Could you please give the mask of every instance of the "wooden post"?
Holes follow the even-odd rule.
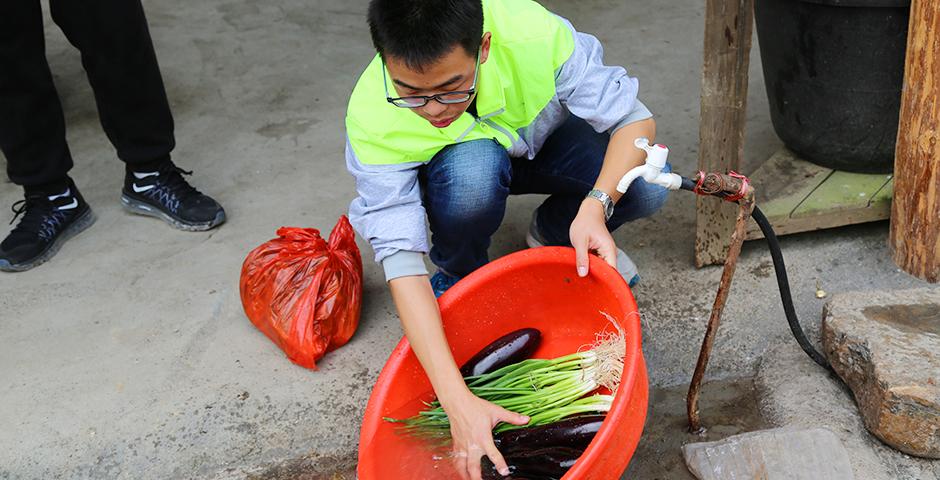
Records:
[[[936,0],[912,0],[905,72],[895,164],[895,182],[889,241],[895,262],[906,272],[933,283],[940,279],[940,3]]]
[[[749,58],[753,25],[753,0],[707,0],[704,48],[704,59],[701,98],[699,169],[708,172],[723,172],[738,169],[743,155],[746,99],[747,95]],[[715,198],[699,196],[697,200],[697,224],[695,248],[695,262],[698,267],[725,262],[735,224],[736,210],[733,204]]]

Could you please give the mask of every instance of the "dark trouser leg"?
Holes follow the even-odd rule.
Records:
[[[71,43],[80,50],[83,64],[94,92],[102,126],[117,151],[118,157],[129,164],[141,164],[167,158],[175,145],[172,118],[142,5],[139,0],[50,0],[52,17]]]
[[[64,120],[61,106],[46,59],[41,7],[39,0],[0,1],[0,148],[7,160],[7,174],[14,183],[29,188],[51,183],[62,183],[73,164],[66,141]]]
[[[490,244],[490,239],[503,220],[512,172],[509,158],[506,149],[493,140],[475,140],[449,146],[442,150],[422,169],[419,176],[424,194],[424,203],[429,219],[432,236],[431,261],[450,276],[463,277],[488,262],[487,250]]]
[[[569,228],[576,215],[585,196],[593,187],[602,167],[609,137],[606,133],[597,133],[583,120],[572,115],[551,135],[533,160],[513,159],[513,179],[511,189],[513,194],[538,193],[551,195],[538,209],[537,221],[541,235],[549,245],[570,245]],[[627,222],[651,215],[664,204],[667,193],[665,188],[649,184],[638,178],[617,204],[613,215],[607,224],[609,230],[613,231]]]

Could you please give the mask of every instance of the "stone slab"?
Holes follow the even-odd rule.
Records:
[[[689,444],[682,447],[686,464],[691,472],[700,480],[758,479],[765,480],[855,480],[848,456],[840,440],[829,430],[822,428],[807,429],[777,428],[740,434],[718,441]]]
[[[940,458],[940,287],[907,290],[841,293],[834,296],[824,309],[823,340],[824,350],[834,369],[852,390],[867,428],[882,441],[908,454],[931,458]]]

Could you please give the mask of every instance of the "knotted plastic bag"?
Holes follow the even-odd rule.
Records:
[[[354,232],[347,218],[342,215],[326,242],[317,229],[284,227],[277,230],[278,237],[263,244],[251,251],[243,264],[240,281],[240,292],[244,310],[252,323],[283,350],[291,361],[306,368],[316,369],[316,362],[325,354],[347,343],[357,328],[360,314],[362,291],[362,263]]]

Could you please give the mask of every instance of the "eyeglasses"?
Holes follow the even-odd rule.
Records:
[[[479,51],[476,60],[473,82],[468,90],[453,91],[427,96],[409,96],[394,98],[390,97],[388,86],[387,73],[383,59],[383,79],[387,102],[402,108],[417,108],[425,106],[429,101],[434,100],[442,104],[457,104],[469,101],[475,93],[475,88],[478,77],[480,61]]]

